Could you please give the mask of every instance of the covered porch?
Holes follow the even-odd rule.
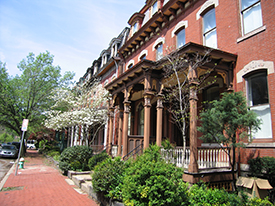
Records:
[[[162,68],[159,61],[165,62],[163,59],[156,62],[144,59],[140,61],[130,69],[127,70],[106,86],[106,89],[111,93],[112,97],[109,107],[108,140],[108,145],[116,145],[108,152],[120,156],[125,157],[139,152],[144,149],[148,148],[150,143],[156,143],[159,147],[164,139],[168,139],[170,142],[175,143],[177,147],[169,153],[166,151],[162,150],[163,157],[168,161],[174,161],[177,166],[186,168],[187,181],[194,183],[197,181],[196,175],[200,175],[207,170],[213,169],[223,171],[230,169],[229,158],[230,148],[222,147],[205,146],[198,138],[199,135],[196,128],[198,124],[197,116],[202,106],[202,102],[206,99],[208,94],[213,95],[213,90],[217,95],[232,88],[233,70],[237,56],[223,51],[212,49],[209,56],[211,60],[205,64],[199,67],[192,73],[193,81],[189,81],[194,83],[195,79],[194,76],[204,75],[205,68],[213,68],[213,74],[209,75],[207,81],[211,81],[215,80],[214,88],[207,88],[201,93],[191,92],[189,100],[190,109],[189,126],[186,149],[187,150],[183,151],[181,134],[179,130],[171,120],[171,116],[167,110],[163,96],[163,81],[164,77]],[[190,42],[182,47],[176,52],[192,54],[196,53],[203,54],[208,48],[204,46]],[[190,179],[189,175],[194,177]],[[173,158],[173,154],[177,158]]]

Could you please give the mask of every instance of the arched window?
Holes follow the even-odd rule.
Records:
[[[254,134],[252,134],[253,138],[271,138],[272,136],[271,119],[271,114],[269,102],[268,87],[267,74],[266,70],[262,71],[261,70],[256,73],[252,73],[251,75],[248,74],[245,79],[246,81],[247,95],[248,103],[250,107],[250,109],[254,111],[262,121],[261,130]]]

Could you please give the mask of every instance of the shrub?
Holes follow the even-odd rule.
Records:
[[[156,205],[158,206],[163,205],[167,206],[182,205],[188,205],[187,184],[182,181],[182,176],[183,172],[180,168],[176,168],[173,164],[168,164],[161,158],[160,151],[160,147],[155,145],[151,145],[144,153],[131,163],[130,167],[126,171],[124,181],[123,179],[122,192],[123,202],[127,205],[137,205],[141,206]]]
[[[255,197],[255,198],[250,199],[247,205],[248,206],[271,206],[274,205],[270,202],[269,202],[267,198],[266,198],[263,200],[259,198]]]
[[[121,191],[120,187],[124,177],[125,168],[129,167],[127,162],[122,162],[120,157],[116,157],[113,161],[110,157],[106,159],[95,167],[94,172],[92,176],[92,182],[94,190],[98,193],[102,194],[106,197],[113,199],[121,200]]]
[[[191,205],[204,206],[220,205],[229,206],[235,206],[244,205],[245,203],[240,196],[239,196],[235,194],[231,194],[225,191],[226,190],[212,189],[207,189],[207,187],[203,184],[200,186],[196,184],[190,188],[189,192],[189,196]]]
[[[87,146],[75,146],[67,148],[61,153],[59,163],[59,168],[64,171],[65,174],[67,174],[67,171],[70,170],[80,170],[84,171],[85,170],[89,170],[88,163],[89,159],[92,157],[93,153],[92,148],[91,148]]]
[[[108,158],[109,158],[109,156],[106,151],[105,149],[104,151],[91,157],[89,160],[88,165],[91,171],[92,170],[93,170],[95,166],[103,161]]]

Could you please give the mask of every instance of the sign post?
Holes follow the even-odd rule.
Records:
[[[20,157],[22,148],[22,145],[24,141],[24,137],[25,131],[27,131],[28,124],[29,120],[27,119],[23,119],[23,121],[21,131],[23,131],[21,139],[19,152],[17,162],[15,174],[16,177],[17,173]]]

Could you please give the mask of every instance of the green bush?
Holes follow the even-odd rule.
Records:
[[[144,153],[131,163],[130,167],[126,171],[122,186],[122,192],[123,202],[127,205],[136,205],[143,206],[154,205],[158,206],[162,205],[169,206],[189,205],[188,200],[187,189],[188,185],[182,181],[182,177],[183,171],[179,168],[172,164],[168,164],[161,158],[160,151],[160,147],[155,145],[151,145]]]
[[[189,196],[191,205],[202,206],[222,205],[227,206],[235,206],[244,205],[245,202],[243,201],[241,197],[235,194],[231,194],[223,190],[215,189],[207,189],[207,188],[204,184],[200,186],[195,184],[190,188],[189,192]]]
[[[80,170],[84,171],[85,170],[89,170],[88,163],[89,159],[92,157],[93,153],[93,149],[87,146],[74,146],[72,147],[67,148],[61,153],[59,163],[59,168],[64,171],[65,174],[67,174],[67,171],[70,170]]]
[[[95,167],[94,172],[92,176],[92,181],[93,187],[95,191],[104,195],[105,197],[118,200],[121,200],[121,189],[120,189],[122,181],[123,181],[125,169],[129,166],[127,162],[122,162],[120,157],[116,157],[113,161],[110,157],[106,159]]]
[[[257,198],[254,198],[250,199],[247,205],[248,206],[271,206],[274,205],[270,202],[269,202],[267,198],[266,198],[263,200],[259,198],[255,197]]]
[[[103,161],[108,158],[109,158],[109,156],[106,151],[105,149],[104,151],[91,157],[89,160],[88,165],[91,171],[92,170],[93,170],[95,166]]]

